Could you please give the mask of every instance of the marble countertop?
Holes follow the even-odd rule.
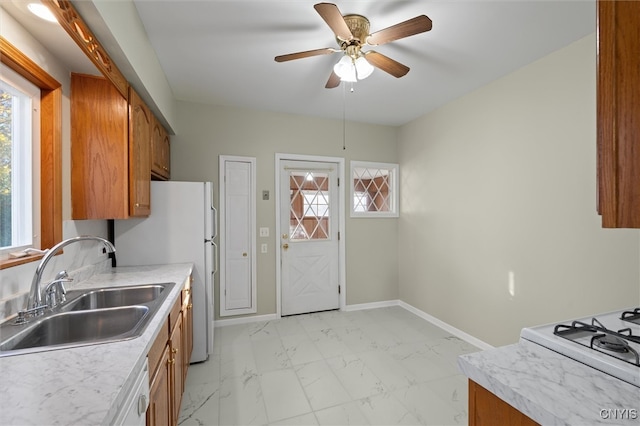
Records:
[[[537,422],[544,425],[640,425],[640,388],[634,386],[529,341],[523,340],[516,344],[461,356],[458,360],[458,366],[466,376]]]
[[[145,361],[147,353],[164,323],[171,308],[181,293],[181,286],[190,274],[194,265],[190,263],[179,264],[113,268],[76,284],[68,289],[111,287],[160,282],[175,282],[173,289],[148,325],[142,336],[126,341],[42,352],[0,358],[0,425],[106,425],[111,423],[125,401],[127,394]]]

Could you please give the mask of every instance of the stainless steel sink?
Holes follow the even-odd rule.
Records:
[[[148,285],[101,289],[81,293],[76,297],[77,292],[69,292],[67,297],[69,301],[61,307],[62,310],[69,311],[75,311],[118,307],[136,305],[152,302],[158,298],[166,288],[165,284],[152,284]]]
[[[39,319],[28,328],[2,343],[0,350],[16,350],[47,346],[52,346],[99,342],[131,338],[142,324],[142,320],[149,314],[149,306],[131,306],[129,307],[59,313]]]
[[[67,293],[68,301],[60,306],[48,311],[44,315],[30,319],[29,323],[16,325],[12,320],[0,325],[0,357],[36,352],[121,341],[138,337],[143,334],[148,324],[171,291],[175,283],[156,283],[125,287],[114,287],[71,291]]]

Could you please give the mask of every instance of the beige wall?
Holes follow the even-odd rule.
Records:
[[[399,249],[400,299],[492,345],[516,343],[521,328],[640,304],[639,253],[638,230],[602,230],[595,209],[596,189],[595,136],[595,35],[591,35],[455,101],[403,127],[400,132],[401,206]]]
[[[177,104],[178,134],[172,138],[172,180],[201,181],[212,181],[218,184],[218,155],[233,155],[257,157],[257,227],[270,227],[270,238],[256,238],[257,245],[267,242],[269,249],[267,254],[258,253],[257,266],[258,315],[276,313],[275,216],[275,153],[314,155],[344,158],[347,174],[350,160],[397,162],[397,129],[392,127],[346,123],[346,150],[342,150],[343,138],[343,125],[341,121],[319,119],[285,114],[236,109],[180,102]],[[397,219],[351,219],[346,211],[346,299],[348,305],[397,299]],[[261,190],[270,190],[270,201],[261,200]],[[216,318],[220,312],[216,302]],[[218,283],[216,278],[216,301]]]

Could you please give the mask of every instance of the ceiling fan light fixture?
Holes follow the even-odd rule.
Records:
[[[361,56],[356,59],[354,63],[358,80],[362,80],[368,77],[374,71],[374,67],[368,62],[364,56]]]
[[[353,61],[351,57],[344,55],[334,66],[334,73],[340,77],[341,81],[352,82],[356,82],[356,68]]]

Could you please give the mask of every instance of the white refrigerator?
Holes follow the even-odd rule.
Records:
[[[117,251],[117,266],[149,265],[190,262],[194,263],[192,291],[193,315],[193,352],[190,363],[205,361],[213,351],[214,323],[214,293],[213,289],[214,275],[217,269],[217,248],[214,241],[217,231],[217,214],[213,204],[213,186],[211,182],[203,182],[151,181],[151,213],[149,218],[120,220],[115,220],[115,244]]]

